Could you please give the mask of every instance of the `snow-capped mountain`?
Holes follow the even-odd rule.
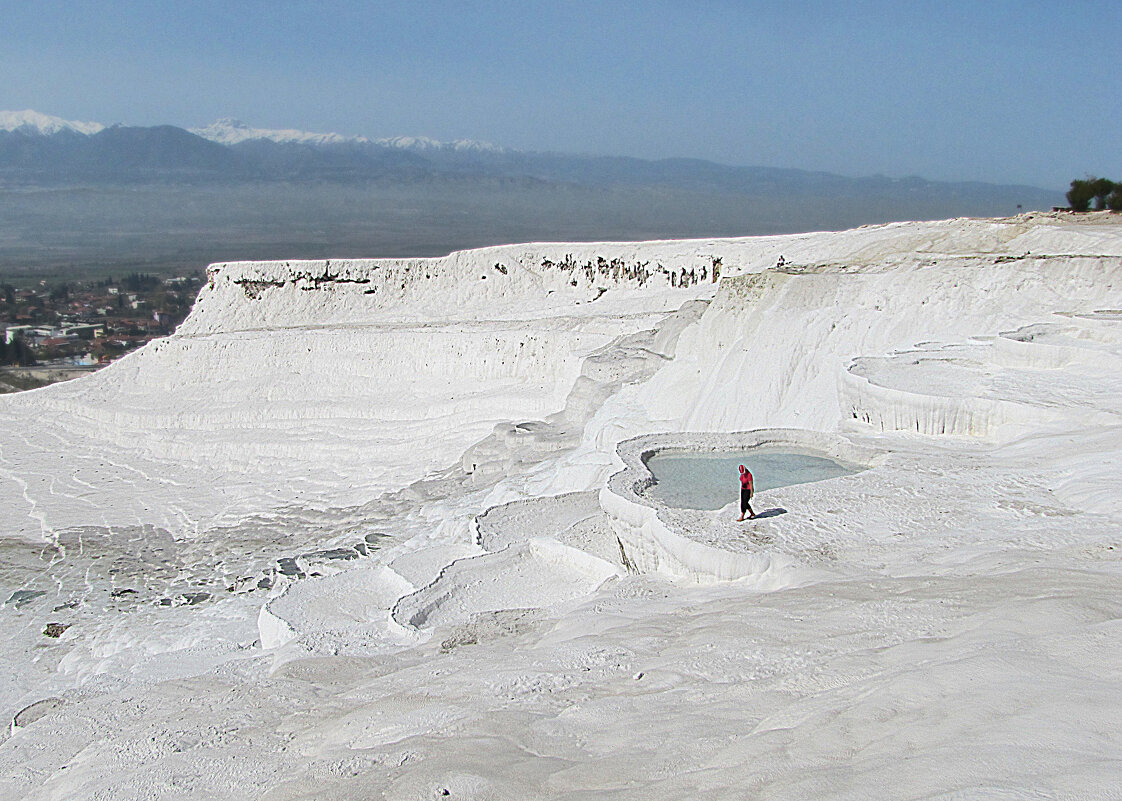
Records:
[[[72,121],[30,110],[22,111],[0,111],[0,130],[28,134],[53,135],[63,131],[69,131],[85,135],[97,134],[106,127],[100,123],[90,122]]]
[[[486,142],[475,140],[459,139],[448,142],[441,141],[425,137],[410,137],[400,136],[375,140],[374,143],[379,145],[423,152],[432,151],[479,152],[498,153],[509,152],[504,148]]]
[[[504,152],[504,149],[486,142],[463,139],[447,142],[425,137],[398,136],[373,140],[363,136],[348,136],[331,132],[323,133],[303,131],[296,129],[271,129],[255,128],[237,119],[223,118],[207,126],[188,129],[191,133],[214,142],[226,145],[234,145],[249,141],[266,140],[281,144],[299,144],[317,146],[347,144],[367,144],[421,152],[451,151],[460,152]]]
[[[226,145],[235,145],[246,141],[267,140],[278,143],[311,145],[315,146],[354,143],[366,144],[371,141],[365,137],[357,136],[345,136],[335,133],[315,133],[292,129],[268,129],[254,128],[239,120],[231,118],[223,118],[205,127],[188,129],[191,133],[214,142]]]
[[[478,152],[499,153],[507,151],[490,143],[475,140],[459,139],[447,142],[425,137],[402,136],[374,139],[363,136],[351,136],[330,132],[312,132],[295,129],[277,129],[257,128],[235,118],[222,118],[206,126],[186,129],[191,133],[209,141],[228,146],[255,141],[270,141],[275,143],[320,146],[348,144],[373,145],[420,152]],[[93,135],[105,130],[107,126],[96,122],[73,121],[31,110],[16,111],[0,111],[0,131],[49,136],[65,131],[86,135]]]

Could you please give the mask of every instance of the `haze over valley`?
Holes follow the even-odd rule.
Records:
[[[0,112],[0,275],[142,269],[164,271],[194,268],[214,261],[242,259],[444,255],[454,250],[520,241],[600,241],[743,235],[838,229],[895,220],[998,215],[1062,204],[1062,192],[1034,187],[928,181],[921,178],[852,177],[790,169],[727,166],[694,159],[647,160],[620,157],[521,152],[475,142],[400,137],[380,140],[287,130],[262,130],[228,119],[203,128],[105,126],[27,112]]]

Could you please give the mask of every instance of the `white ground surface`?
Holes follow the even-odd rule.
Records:
[[[1122,381],[1122,225],[1109,215],[1028,215],[1012,219],[893,224],[835,233],[713,241],[507,246],[430,260],[219,265],[179,332],[88,378],[0,399],[0,709],[13,724],[0,741],[0,798],[23,799],[669,799],[702,798],[1081,799],[1122,797]],[[730,476],[730,506],[715,513],[660,508],[619,476],[638,436],[661,435],[707,447],[722,437],[757,441],[784,427],[804,441],[867,456],[868,471],[758,495],[759,521],[735,524],[736,476]],[[42,634],[48,622],[67,626],[58,638]]]

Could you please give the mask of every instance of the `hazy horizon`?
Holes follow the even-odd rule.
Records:
[[[780,169],[804,172],[816,172],[850,178],[887,178],[898,180],[918,179],[940,183],[980,183],[996,185],[1024,186],[1049,190],[1067,190],[1067,182],[1062,186],[1043,186],[1038,184],[1012,183],[971,179],[952,181],[915,173],[904,175],[887,175],[883,173],[850,173],[840,170],[810,170],[798,167],[772,167],[768,165],[731,163],[690,155],[671,155],[655,158],[645,158],[623,153],[534,150],[521,150],[490,141],[470,140],[463,137],[441,140],[404,133],[394,136],[376,137],[360,132],[352,133],[324,130],[306,130],[284,125],[273,128],[264,128],[238,116],[228,116],[211,121],[210,125],[228,122],[237,123],[261,132],[336,135],[345,139],[365,139],[375,143],[390,143],[396,140],[426,140],[442,146],[466,143],[517,153],[599,159],[630,159],[653,162],[702,162],[735,169],[747,168]],[[78,124],[95,124],[107,128],[115,126],[134,127],[156,127],[168,125],[202,136],[201,130],[207,125],[191,126],[172,121],[141,126],[119,121],[107,121],[103,119],[70,119],[38,109],[0,109],[0,115],[8,113],[34,113]]]

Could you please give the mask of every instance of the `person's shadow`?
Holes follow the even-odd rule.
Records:
[[[761,519],[779,516],[787,513],[786,508],[774,507],[767,510],[757,513],[754,519]]]

